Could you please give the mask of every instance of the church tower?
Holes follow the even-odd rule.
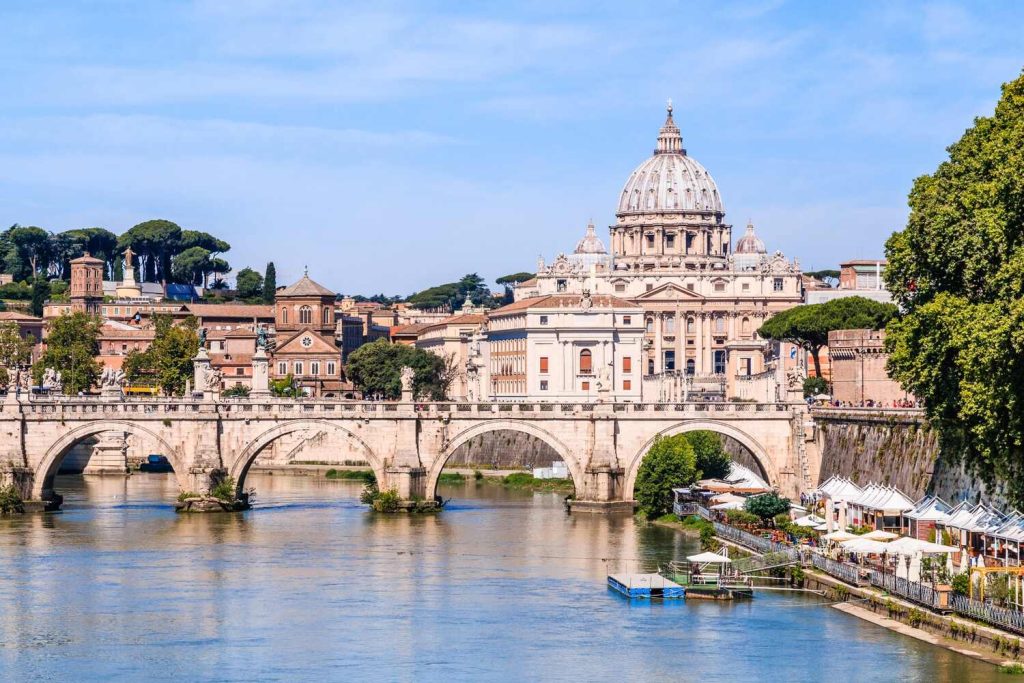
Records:
[[[82,256],[70,262],[71,271],[70,276],[69,295],[73,312],[84,312],[90,315],[100,315],[103,298],[103,275],[105,262],[87,253]]]

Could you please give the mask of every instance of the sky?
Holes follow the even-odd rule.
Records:
[[[310,0],[5,2],[0,5],[0,224],[36,225],[55,231],[98,225],[119,233],[144,220],[162,217],[230,241],[229,261],[237,268],[275,263],[280,285],[304,272],[339,292],[405,294],[476,271],[490,281],[506,273],[535,270],[537,259],[572,249],[592,219],[605,243],[623,182],[653,149],[669,97],[688,152],[716,178],[736,240],[751,219],[770,250],[781,250],[809,270],[835,267],[845,259],[881,257],[886,237],[906,222],[906,197],[914,178],[933,169],[976,116],[991,114],[1003,83],[1018,77],[1024,64],[1024,2],[839,2],[764,0],[748,2],[401,2],[347,3]]]

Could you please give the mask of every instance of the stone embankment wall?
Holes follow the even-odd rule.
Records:
[[[914,500],[928,494],[936,495],[951,503],[966,499],[975,502],[984,500],[1000,506],[1007,504],[1000,488],[990,489],[964,470],[962,466],[939,457],[937,434],[929,428],[922,413],[918,411],[840,410],[815,410],[814,415],[817,442],[821,453],[820,482],[834,475],[846,477],[862,486],[872,482],[897,487]]]
[[[487,433],[474,437],[457,449],[448,462],[448,467],[482,465],[498,469],[510,469],[544,467],[550,467],[553,462],[562,460],[553,449],[537,437],[518,431],[504,430]]]

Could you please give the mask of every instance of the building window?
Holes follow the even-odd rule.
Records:
[[[240,367],[236,369],[236,375],[239,376],[243,376],[244,374],[244,368]]]
[[[693,334],[695,329],[695,322],[693,318],[688,318],[686,322],[686,332],[689,334]]]
[[[650,246],[653,246],[655,241],[655,235],[652,233],[648,233],[646,236],[647,240],[647,244]]]
[[[672,316],[666,316],[665,321],[665,334],[675,334],[675,318]]]
[[[652,318],[648,318],[647,320],[646,318],[646,332],[649,333],[653,333],[654,323],[653,319]]]
[[[618,282],[615,286],[615,290],[617,293],[621,293],[625,292],[626,288],[625,284],[619,283]]]
[[[649,292],[653,290],[653,284],[648,283],[648,284],[645,285],[645,291]]]
[[[299,310],[299,324],[311,324],[312,320],[312,309],[308,306],[302,306]]]
[[[281,320],[283,324],[287,324],[288,322],[288,308],[286,307],[282,307],[281,314]]]
[[[325,307],[323,310],[323,323],[325,326],[330,325],[332,321],[330,320],[332,309],[329,307]]]
[[[725,290],[725,283],[721,282],[716,282],[714,285],[714,291],[717,292],[724,292]]]
[[[539,362],[539,372],[545,374],[549,372],[548,357],[540,357]]]
[[[589,381],[585,381],[583,382],[582,383],[582,387],[581,387],[583,391],[589,391],[590,389],[590,385]]]
[[[655,372],[654,358],[650,358],[647,362],[647,374],[652,376]]]
[[[567,292],[567,280],[563,279],[558,279],[556,282],[556,292]]]
[[[744,334],[748,334],[750,330],[750,322],[748,317],[743,317],[741,323],[741,332]]]
[[[783,278],[774,278],[773,283],[773,290],[776,292],[780,292],[784,290],[783,282]]]
[[[548,381],[546,380],[541,380],[540,383],[539,387],[541,391],[547,391],[548,389]]]
[[[547,325],[549,321],[548,320],[548,316],[546,315],[542,315],[539,319],[539,324],[542,325]]]
[[[334,376],[336,373],[336,363],[333,361],[328,361],[327,364],[327,374],[330,376]]]
[[[667,371],[675,371],[675,350],[667,350],[663,352],[664,370]]]
[[[747,376],[750,376],[752,373],[752,359],[749,357],[745,357],[740,359],[740,367],[741,369],[740,374]]]
[[[631,357],[625,356],[622,360],[622,371],[625,373],[631,373]]]
[[[582,374],[592,374],[592,352],[588,349],[582,349],[579,355],[579,372]]]
[[[695,374],[695,359],[688,359],[686,362],[686,371],[685,369],[686,374],[691,376]]]
[[[284,362],[278,362],[278,375],[283,376],[287,374],[287,364]]]
[[[630,391],[631,389],[631,380],[627,379],[625,379],[622,384],[624,392],[625,391]]]
[[[623,317],[622,321],[624,325],[631,325],[631,316],[626,315],[628,316],[623,316]]]
[[[310,369],[310,374],[315,376],[320,374],[320,362],[311,362]]]
[[[723,316],[718,316],[715,320],[715,329],[716,333],[724,333],[725,329],[725,320]]]
[[[665,235],[665,246],[670,249],[674,248],[675,244],[675,233],[669,233]]]
[[[294,364],[294,374],[298,376],[298,375],[302,375],[304,370],[303,366],[303,362],[297,360]]]
[[[745,291],[749,291],[750,287],[749,283],[744,282],[742,285],[742,290]]]
[[[714,350],[714,374],[724,374],[726,370],[726,350]]]

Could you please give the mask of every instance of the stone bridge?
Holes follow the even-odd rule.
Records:
[[[433,498],[442,467],[457,449],[475,437],[502,430],[526,433],[545,443],[565,461],[576,488],[575,508],[600,510],[631,506],[635,479],[642,459],[656,436],[706,429],[729,436],[747,449],[767,480],[787,496],[816,485],[819,462],[806,407],[802,404],[706,403],[456,403],[358,402],[324,399],[135,399],[121,400],[97,397],[19,400],[10,395],[0,409],[0,482],[16,484],[33,507],[58,508],[61,496],[54,489],[54,478],[64,457],[78,444],[115,435],[122,445],[131,438],[168,457],[182,491],[203,492],[225,475],[233,477],[240,495],[245,489],[247,472],[261,452],[300,433],[324,435],[328,441],[370,464],[382,489],[395,489],[404,500]]]

